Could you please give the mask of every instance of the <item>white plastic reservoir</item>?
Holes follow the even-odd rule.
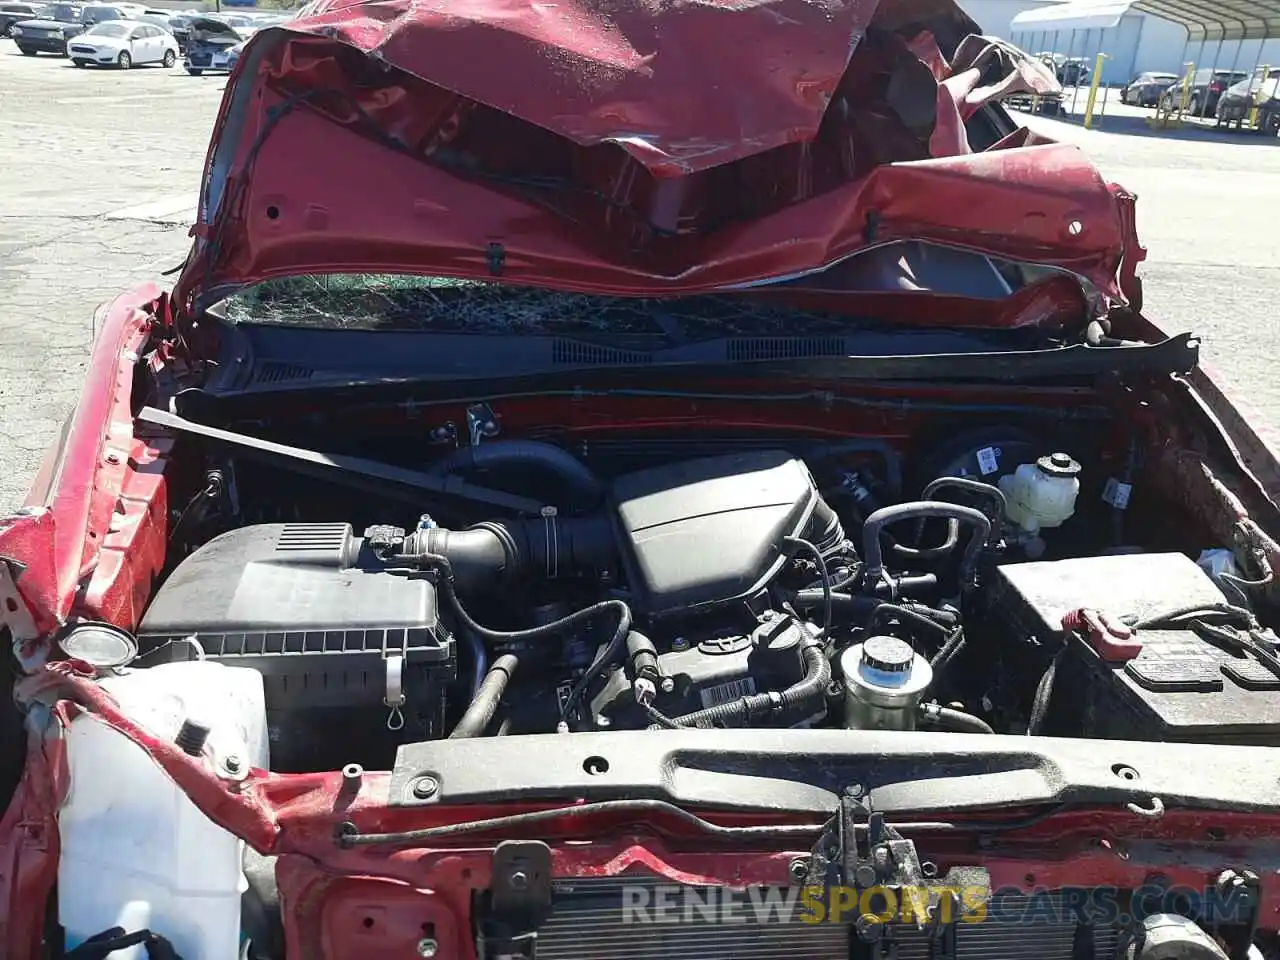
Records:
[[[239,955],[241,894],[245,888],[242,841],[208,820],[147,754],[121,734],[92,716],[81,715],[71,723],[66,743],[70,776],[68,798],[58,817],[62,848],[58,879],[59,915],[68,949],[116,925],[129,932],[145,928],[166,937],[185,960],[236,960]],[[204,756],[223,757],[232,752],[247,766],[269,768],[262,676],[257,671],[192,660],[136,670],[101,681],[126,714],[159,737],[172,742],[187,717],[210,728]],[[111,960],[147,960],[144,946],[113,952]]]

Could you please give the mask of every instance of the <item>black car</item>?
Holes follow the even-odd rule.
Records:
[[[192,20],[189,25],[184,56],[184,67],[191,76],[198,76],[207,70],[228,71],[227,54],[230,49],[240,44],[243,38],[231,25],[221,20],[208,17],[200,17]]]
[[[1186,104],[1186,115],[1207,117],[1214,116],[1219,98],[1226,89],[1249,76],[1248,71],[1234,71],[1212,68],[1197,69],[1190,80]],[[1172,111],[1180,102],[1186,78],[1185,74],[1161,94],[1160,106],[1167,111]]]
[[[84,5],[59,3],[51,6],[48,11],[48,19],[38,19],[22,21],[13,25],[9,32],[22,54],[32,57],[40,52],[54,53],[62,56],[66,56],[66,41],[97,23],[113,20],[127,19],[124,12],[113,6],[96,4]]]
[[[1271,68],[1264,79],[1260,70],[1252,79],[1243,80],[1229,88],[1222,95],[1217,105],[1215,117],[1219,125],[1235,122],[1240,128],[1256,109],[1257,131],[1273,136],[1280,134],[1280,68]]]
[[[43,3],[0,3],[0,37],[7,37],[12,26],[16,23],[28,20],[39,19],[45,15],[46,7]]]
[[[1120,91],[1122,103],[1143,106],[1156,106],[1162,93],[1177,81],[1177,74],[1157,72],[1145,72],[1138,75]]]

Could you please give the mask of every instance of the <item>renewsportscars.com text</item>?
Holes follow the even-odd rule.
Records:
[[[1245,921],[1252,907],[1245,892],[1162,885],[1126,890],[1107,887],[1074,887],[1027,891],[1016,888],[991,890],[980,887],[876,887],[861,889],[846,886],[762,887],[744,888],[638,884],[622,887],[621,911],[623,924],[736,923],[851,923],[866,916],[883,923],[914,923],[930,919],[930,908],[940,922],[1038,924],[1078,923],[1104,925],[1123,924],[1157,913],[1180,913],[1215,922]]]

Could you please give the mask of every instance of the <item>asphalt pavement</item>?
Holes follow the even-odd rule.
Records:
[[[77,69],[55,56],[22,57],[9,40],[0,40],[0,514],[19,505],[44,452],[75,403],[92,341],[92,315],[99,304],[140,281],[158,278],[183,259],[207,142],[226,78],[217,76],[190,77],[180,68],[143,67],[129,71]],[[1139,231],[1151,254],[1143,272],[1148,314],[1172,331],[1191,329],[1205,335],[1205,358],[1220,369],[1228,384],[1248,393],[1273,422],[1280,422],[1280,381],[1271,374],[1280,349],[1280,139],[1184,130],[1160,136],[1142,122],[1145,112],[1108,102],[1096,130],[1084,131],[1078,122],[1024,116],[1029,125],[1056,138],[1079,143],[1093,155],[1105,175],[1139,193]]]

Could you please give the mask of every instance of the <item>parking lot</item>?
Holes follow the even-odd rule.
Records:
[[[122,289],[177,266],[186,250],[198,179],[225,78],[150,67],[122,71],[73,68],[68,61],[49,56],[22,57],[9,40],[0,40],[0,381],[0,511],[18,505],[43,452],[74,402],[90,346],[93,308]],[[1273,423],[1280,423],[1280,381],[1271,370],[1280,348],[1280,243],[1280,140],[1196,130],[1156,133],[1142,122],[1148,112],[1119,106],[1113,96],[1097,130],[1084,131],[1078,123],[1017,115],[1039,131],[1084,145],[1108,176],[1140,194],[1139,229],[1151,255],[1144,269],[1148,314],[1171,330],[1191,329],[1206,335],[1206,358],[1222,370],[1230,384],[1247,392]]]

